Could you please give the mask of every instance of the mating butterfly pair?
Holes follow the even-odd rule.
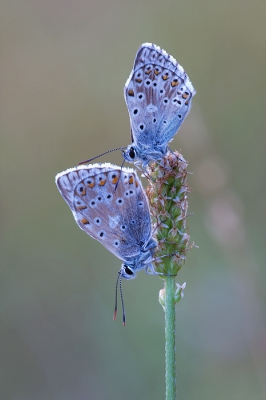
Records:
[[[144,269],[147,273],[155,274],[152,262],[157,244],[156,240],[152,238],[152,227],[148,203],[142,184],[135,171],[129,168],[123,168],[110,164],[94,164],[92,165],[80,166],[66,170],[56,175],[56,184],[60,193],[70,208],[79,227],[123,261],[118,277],[117,284],[119,280],[121,289],[121,278],[130,279],[135,278],[137,271]],[[168,144],[172,139],[189,111],[195,90],[183,68],[177,63],[175,59],[157,46],[153,44],[146,43],[139,48],[134,63],[133,69],[125,85],[124,94],[129,113],[131,126],[132,142],[123,152],[124,160],[140,164],[144,167],[152,160],[159,161],[164,157],[169,149]],[[123,321],[125,324],[125,315],[123,310]]]

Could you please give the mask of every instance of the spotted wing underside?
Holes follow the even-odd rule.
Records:
[[[135,143],[140,147],[153,150],[155,146],[167,145],[176,133],[190,109],[192,97],[196,93],[186,73],[180,64],[171,56],[159,47],[152,44],[146,43],[141,46],[138,51],[136,56],[131,74],[126,83],[124,91],[125,100],[128,108],[133,138]]]
[[[110,251],[123,261],[128,257],[133,257],[139,254],[141,245],[149,239],[151,232],[151,223],[147,199],[139,179],[135,171],[131,169],[117,167],[110,164],[95,164],[98,166],[84,166],[73,168],[57,175],[56,182],[58,188],[62,196],[69,206],[79,227],[99,242]],[[117,189],[115,188],[118,181]]]

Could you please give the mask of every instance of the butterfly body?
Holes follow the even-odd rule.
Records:
[[[145,166],[152,160],[159,160],[166,155],[168,148],[168,144],[173,138],[188,113],[191,106],[192,97],[196,93],[189,78],[183,68],[174,58],[159,47],[150,43],[146,43],[139,47],[134,63],[133,69],[125,85],[124,94],[129,113],[131,128],[132,144],[128,146],[124,152],[124,159],[129,162],[139,163]]]

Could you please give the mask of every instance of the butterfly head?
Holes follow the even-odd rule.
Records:
[[[123,154],[124,160],[130,163],[134,163],[135,165],[140,164],[145,168],[151,160],[152,161],[157,161],[162,159],[166,154],[168,150],[168,146],[164,144],[165,145],[154,145],[152,150],[147,152],[145,148],[143,150],[140,146],[136,146],[133,142],[124,151],[123,149]]]
[[[138,160],[139,159],[137,151],[134,145],[135,144],[130,144],[123,152],[124,159],[128,162],[134,162]]]
[[[152,161],[152,157],[148,157],[145,151],[143,151],[138,147],[132,143],[124,150],[123,149],[123,154],[124,160],[130,163],[139,164],[143,164],[141,165],[146,166],[151,159]]]
[[[130,280],[135,278],[137,274],[136,273],[135,268],[132,267],[125,263],[123,263],[119,272],[119,275],[123,278],[127,280]]]

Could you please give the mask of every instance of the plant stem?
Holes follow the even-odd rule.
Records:
[[[175,298],[174,300],[175,292],[175,276],[164,276],[165,286],[165,369],[166,391],[166,400],[176,400],[176,368],[175,345]]]
[[[164,288],[160,290],[159,297],[159,301],[165,312],[165,358],[166,368],[165,372],[166,384],[166,400],[176,400],[176,376],[175,331],[175,305],[184,295],[184,291],[186,284],[180,285],[175,283],[175,277],[185,261],[187,251],[194,245],[189,243],[190,236],[187,231],[187,226],[186,221],[188,205],[187,195],[190,191],[187,181],[187,163],[179,152],[174,153],[170,152],[158,163],[154,163],[149,166],[148,174],[152,177],[146,190],[150,205],[151,213],[155,219],[157,228],[155,237],[158,243],[157,249],[155,254],[154,263],[156,272],[160,273],[160,277],[164,282]]]

